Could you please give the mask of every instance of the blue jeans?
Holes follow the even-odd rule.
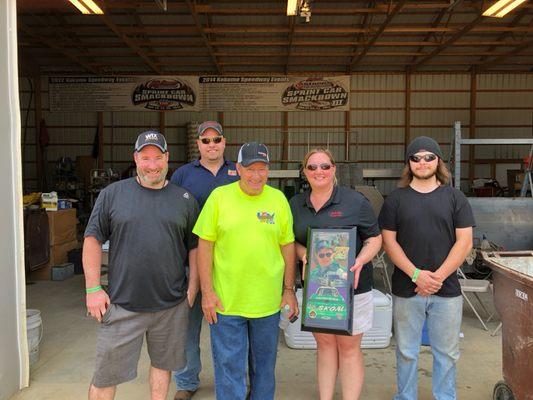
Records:
[[[462,316],[462,308],[463,300],[461,296],[453,297],[442,297],[433,295],[426,297],[417,295],[411,298],[393,297],[394,329],[397,345],[396,355],[397,361],[397,385],[398,393],[394,396],[394,400],[416,400],[418,396],[418,357],[420,348],[423,324],[426,319],[433,358],[432,393],[435,400],[445,400],[456,399],[456,364],[459,358],[459,339]]]
[[[213,358],[215,381],[215,392],[217,400],[245,400],[247,395],[246,373],[248,364],[248,371],[250,383],[249,400],[274,400],[275,386],[275,368],[279,329],[279,312],[270,316],[261,318],[249,318],[217,314],[218,322],[210,326],[212,354]]]
[[[203,315],[201,304],[201,293],[199,292],[196,298],[193,306],[189,311],[189,321],[186,348],[186,354],[187,364],[182,370],[174,372],[173,376],[178,390],[186,390],[193,391],[197,390],[200,384],[199,375],[202,368],[200,354],[200,337]]]

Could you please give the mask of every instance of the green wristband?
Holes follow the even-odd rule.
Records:
[[[92,288],[87,288],[85,289],[87,294],[95,293],[96,292],[100,290],[102,290],[102,286],[100,285],[97,286]]]
[[[420,271],[420,269],[416,268],[415,269],[415,270],[411,279],[413,281],[411,282],[416,282],[417,279],[419,275]]]

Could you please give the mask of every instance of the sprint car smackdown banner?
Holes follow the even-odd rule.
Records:
[[[192,111],[349,111],[350,83],[350,76],[322,77],[263,76],[254,77],[224,76],[120,76],[96,77],[82,76],[80,77],[49,77],[49,90],[50,110],[61,112],[84,111],[165,111],[175,110]]]

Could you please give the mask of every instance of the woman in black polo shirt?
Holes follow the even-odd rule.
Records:
[[[358,226],[357,243],[357,255],[355,263],[351,269],[355,272],[354,291],[353,336],[313,333],[317,343],[317,371],[320,400],[333,398],[337,375],[340,375],[343,398],[359,398],[364,380],[364,365],[361,347],[361,340],[364,332],[372,327],[373,315],[372,280],[372,266],[371,261],[381,247],[381,235],[374,213],[368,200],[358,192],[350,188],[337,186],[335,177],[336,167],[330,151],[326,149],[313,149],[305,157],[302,163],[305,175],[312,190],[294,196],[290,202],[294,220],[294,228],[297,256],[304,264],[304,269],[306,262],[307,227],[320,228]]]

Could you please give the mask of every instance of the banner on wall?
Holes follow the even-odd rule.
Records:
[[[319,77],[266,76],[262,77],[216,76],[140,76],[122,77],[49,77],[50,111],[165,111],[170,110],[201,111],[349,111],[350,76]]]
[[[212,77],[200,77],[199,81],[202,92],[202,109],[213,111],[344,111],[349,110],[350,76],[326,77],[303,77],[281,76],[247,77],[214,76]]]
[[[199,90],[198,83],[198,77],[192,76],[168,77],[152,77],[140,76],[122,77],[49,77],[49,89],[50,111],[158,111],[177,110],[196,111],[200,110],[198,95]]]

